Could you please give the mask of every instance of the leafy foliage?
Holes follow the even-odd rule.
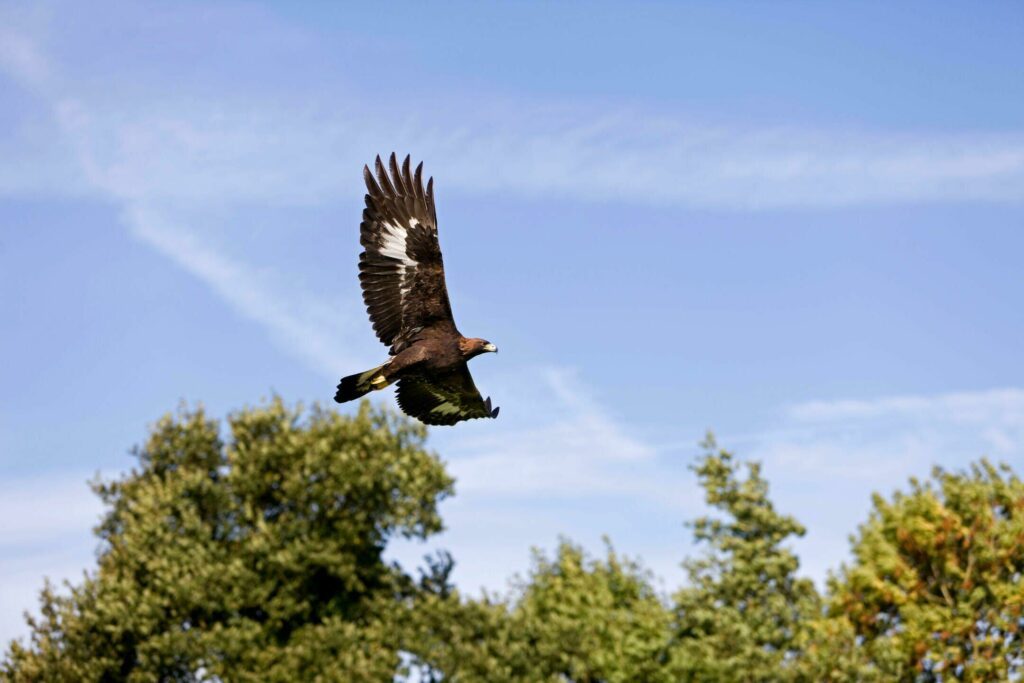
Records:
[[[229,418],[230,439],[222,441],[217,425],[200,410],[162,419],[137,455],[139,468],[117,481],[94,485],[109,510],[96,531],[104,543],[96,571],[64,597],[47,587],[42,596],[42,618],[32,621],[32,646],[13,645],[2,671],[12,681],[197,681],[388,680],[398,668],[403,597],[414,589],[411,580],[381,558],[387,540],[396,534],[423,538],[442,529],[436,503],[451,492],[452,483],[437,458],[422,450],[425,429],[364,404],[352,419],[316,409],[305,420],[277,400],[262,408],[241,411]]]
[[[605,560],[588,559],[581,548],[563,540],[552,559],[535,550],[532,572],[505,601],[486,595],[482,600],[450,601],[445,604],[436,603],[424,614],[430,621],[419,655],[432,681],[574,681],[669,681],[664,668],[667,657],[670,615],[650,585],[647,575],[638,565],[617,555],[609,545]]]
[[[777,512],[768,497],[768,487],[757,463],[748,463],[746,479],[739,478],[739,466],[731,453],[719,449],[710,435],[704,444],[705,454],[695,468],[710,506],[725,513],[725,519],[704,516],[692,523],[697,540],[710,546],[708,557],[684,562],[690,585],[675,594],[676,629],[677,635],[673,656],[675,670],[684,681],[734,680],[741,671],[743,681],[777,681],[795,677],[794,664],[808,638],[807,624],[820,610],[820,600],[811,581],[796,577],[799,562],[794,553],[783,545],[789,538],[803,535],[804,529],[795,519]]]
[[[276,401],[229,416],[226,436],[200,409],[162,418],[137,453],[138,467],[117,480],[93,484],[108,510],[95,531],[102,542],[96,568],[75,585],[43,588],[39,617],[30,618],[30,641],[12,643],[0,667],[0,681],[33,681],[388,681],[405,676],[436,682],[658,683],[672,681],[1001,681],[1019,678],[1024,657],[1020,637],[1024,622],[1024,484],[1009,471],[982,460],[961,474],[936,470],[929,482],[912,481],[909,491],[874,500],[874,510],[853,541],[853,561],[831,577],[825,597],[798,573],[798,559],[787,545],[805,531],[796,520],[775,510],[758,463],[741,463],[710,439],[694,468],[712,513],[692,521],[695,538],[708,552],[684,563],[689,581],[670,598],[656,591],[648,571],[610,547],[597,559],[565,539],[551,556],[535,550],[532,569],[507,595],[462,596],[451,583],[452,557],[439,552],[415,578],[382,558],[387,542],[396,536],[425,539],[443,528],[437,505],[454,487],[438,458],[425,450],[425,428],[391,412],[364,405],[350,418],[314,407],[309,413]]]
[[[1024,623],[1024,484],[1005,467],[999,469],[984,459],[960,474],[934,470],[931,482],[912,481],[909,493],[896,493],[890,502],[876,495],[872,513],[853,544],[855,562],[832,579],[830,606],[832,613],[849,619],[874,663],[888,680],[933,680],[1008,681],[1022,674],[1024,651],[1020,637]]]
[[[588,560],[579,547],[563,541],[552,560],[536,552],[532,574],[524,585],[512,619],[517,632],[531,644],[531,657],[545,677],[553,680],[618,682],[636,680],[654,681],[669,680],[663,668],[667,659],[669,614],[650,585],[649,578],[639,565],[617,555],[609,544],[605,560]]]

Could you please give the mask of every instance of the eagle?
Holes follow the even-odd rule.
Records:
[[[341,379],[334,400],[342,404],[397,382],[397,403],[405,413],[429,425],[451,425],[473,418],[497,418],[499,410],[477,390],[468,367],[468,360],[484,353],[497,352],[497,347],[486,339],[464,337],[455,325],[447,291],[438,236],[432,177],[423,186],[422,161],[412,173],[408,155],[400,168],[393,152],[389,161],[390,176],[378,155],[375,164],[376,176],[364,165],[364,178],[367,189],[360,231],[359,281],[372,326],[381,342],[390,347],[388,360],[379,366]]]

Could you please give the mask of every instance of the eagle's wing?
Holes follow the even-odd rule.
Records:
[[[390,158],[390,179],[379,156],[376,160],[376,180],[368,167],[364,167],[364,177],[368,190],[361,228],[360,240],[364,250],[360,257],[359,274],[365,304],[375,331],[382,342],[392,347],[391,353],[396,354],[408,345],[421,329],[439,321],[448,321],[454,327],[445,281],[442,258],[438,241],[432,177],[424,190],[422,179],[422,163],[411,173],[408,155],[400,170],[393,152]]]
[[[402,377],[398,382],[397,399],[399,405],[405,413],[416,418],[429,425],[452,425],[463,420],[488,417],[496,418],[500,408],[492,407],[490,398],[482,398],[471,377],[467,364],[463,362],[451,370],[436,374],[419,374]]]

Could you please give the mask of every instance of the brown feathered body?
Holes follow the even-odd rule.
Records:
[[[491,406],[490,398],[483,400],[474,384],[466,363],[471,357],[497,349],[485,339],[463,337],[455,325],[447,291],[438,236],[432,177],[424,189],[421,164],[411,173],[409,156],[400,169],[393,153],[390,159],[390,176],[378,156],[376,163],[376,177],[364,166],[364,175],[368,192],[359,237],[364,250],[359,259],[359,278],[371,323],[379,339],[390,348],[390,358],[379,367],[341,379],[335,400],[342,403],[398,382],[397,399],[402,410],[428,424],[445,425],[479,417],[497,417],[498,409]]]

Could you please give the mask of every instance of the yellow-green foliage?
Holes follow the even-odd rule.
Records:
[[[1019,673],[1024,650],[1020,638],[1024,618],[1024,483],[1008,471],[982,460],[965,473],[949,473],[936,468],[930,482],[912,481],[909,493],[896,493],[890,502],[876,495],[872,513],[854,541],[854,561],[831,580],[830,613],[847,620],[863,640],[866,651],[887,680],[931,680],[1008,681]]]

